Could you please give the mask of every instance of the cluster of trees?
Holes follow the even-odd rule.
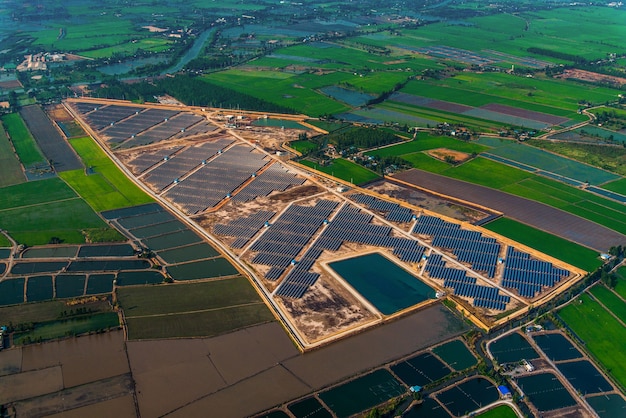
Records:
[[[559,51],[552,50],[538,47],[527,47],[527,52],[539,55],[560,59],[573,62],[577,64],[583,64],[588,62],[584,57]]]
[[[397,142],[399,139],[396,135],[388,131],[375,128],[355,127],[354,128],[330,134],[327,137],[328,142],[334,144],[340,148],[348,148],[352,147],[359,148],[372,148]]]
[[[105,86],[94,92],[98,97],[102,97],[143,102],[155,102],[155,96],[169,94],[187,105],[236,108],[279,113],[296,113],[293,109],[278,105],[259,98],[208,82],[199,78],[186,75],[179,75],[172,78],[168,77],[150,82],[145,81],[141,83],[128,84],[113,80],[108,80]]]

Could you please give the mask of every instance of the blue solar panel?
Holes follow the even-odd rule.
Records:
[[[549,288],[555,285],[562,279],[570,275],[570,271],[555,267],[549,262],[531,259],[530,254],[519,251],[510,245],[507,250],[503,275],[502,286],[517,290],[520,295],[527,298],[533,298],[545,288]]]

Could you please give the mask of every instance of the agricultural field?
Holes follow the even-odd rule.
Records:
[[[581,162],[610,171],[622,176],[626,176],[626,151],[623,147],[605,146],[594,144],[587,144],[563,142],[536,140],[531,140],[530,144],[534,146],[572,159]],[[626,183],[623,179],[607,183],[602,185],[602,187],[616,192],[626,194]]]
[[[115,164],[106,155],[90,137],[83,137],[70,140],[71,145],[81,158],[90,173],[86,175],[84,170],[75,170],[58,174],[97,212],[147,203],[153,201],[150,197],[124,175]]]
[[[478,418],[516,418],[517,414],[509,406],[501,405],[475,416]]]
[[[57,178],[52,178],[1,188],[0,192],[4,197],[0,203],[0,223],[3,229],[7,230],[16,241],[30,245],[39,245],[48,244],[53,237],[57,237],[64,243],[84,243],[93,232],[92,238],[102,234],[102,238],[112,238],[119,240],[121,236],[105,224],[81,198],[61,180]],[[110,234],[105,232],[114,231]]]
[[[424,169],[433,168],[436,173],[449,177],[492,188],[543,203],[595,222],[621,233],[626,233],[626,222],[623,221],[626,209],[622,204],[593,194],[551,179],[547,178],[498,162],[486,158],[478,157],[462,164],[445,169],[439,164],[426,164],[416,167]],[[392,155],[393,147],[384,149]]]
[[[610,311],[620,320],[626,324],[626,302],[623,300],[616,294],[612,291],[606,287],[601,285],[597,285],[590,289],[590,292],[595,299],[601,303],[604,307]]]
[[[94,331],[102,331],[119,327],[119,318],[117,313],[113,312],[107,312],[105,313],[97,313],[78,316],[73,318],[42,323],[35,324],[34,329],[27,332],[15,334],[13,338],[15,345],[21,345],[36,341],[42,341],[87,333]]]
[[[355,38],[356,41],[371,45],[410,51],[428,50],[442,45],[472,51],[486,63],[510,68],[511,63],[521,67],[534,67],[533,57],[541,61],[565,63],[568,61],[526,52],[527,48],[539,46],[543,48],[568,54],[582,56],[588,59],[603,57],[612,51],[626,35],[620,23],[624,17],[624,11],[608,8],[560,8],[552,10],[526,11],[515,15],[501,14],[467,19],[460,24],[452,24],[444,22],[427,25],[416,29],[402,29],[398,31],[401,36],[376,33]],[[586,33],[596,34],[590,39],[584,38]],[[457,61],[461,62],[464,58],[457,57]]]
[[[0,125],[0,187],[4,187],[9,185],[21,183],[26,180],[20,164],[20,162],[16,156],[12,146],[1,124]]]
[[[242,277],[198,283],[143,287],[121,288],[117,290],[118,300],[125,314],[128,326],[130,339],[165,338],[201,336],[212,336],[260,323],[272,321],[274,317],[247,280]]]
[[[620,176],[605,170],[567,158],[561,156],[544,150],[515,141],[497,138],[482,137],[478,142],[491,148],[486,152],[491,155],[502,157],[513,162],[517,162],[535,169],[543,170],[550,173],[555,173],[562,176],[582,182],[586,182],[590,184],[597,185],[618,180]],[[532,141],[533,145],[539,141]]]
[[[10,137],[16,152],[20,160],[25,167],[28,167],[34,164],[46,162],[42,153],[19,114],[14,113],[5,115],[1,118],[4,128]]]
[[[622,387],[626,386],[626,353],[623,349],[622,343],[626,338],[626,328],[604,308],[587,294],[583,294],[559,311],[558,315],[573,332],[580,341],[584,341],[586,348],[597,360],[615,379]]]
[[[500,218],[483,226],[485,228],[506,237],[523,244],[582,269],[586,271],[593,271],[602,264],[597,252],[572,242],[524,224],[508,218]]]
[[[301,164],[351,183],[358,185],[366,183],[381,178],[378,174],[348,160],[338,158],[333,160],[330,164],[323,166],[313,161],[305,160],[300,161]]]

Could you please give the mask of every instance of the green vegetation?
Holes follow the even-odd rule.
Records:
[[[49,301],[34,303],[28,303],[6,307],[0,307],[0,316],[4,325],[11,325],[18,328],[19,324],[24,324],[54,321],[63,317],[72,316],[76,314],[76,309],[81,308],[85,308],[87,312],[91,313],[100,312],[109,312],[112,308],[107,300],[98,300],[91,302],[85,303],[74,306],[68,306],[65,301]]]
[[[537,147],[562,155],[575,160],[611,171],[621,175],[626,175],[626,148],[615,146],[607,146],[592,144],[581,144],[581,143],[546,141],[535,140],[530,143]],[[626,181],[622,180],[618,180],[602,186],[608,189],[620,193],[626,193]]]
[[[485,228],[535,249],[586,271],[593,271],[602,264],[596,251],[587,248],[564,239],[513,220],[508,218],[500,218],[484,226]]]
[[[6,131],[10,137],[16,152],[25,168],[33,164],[45,162],[45,159],[39,148],[20,115],[15,113],[4,115],[1,119]]]
[[[122,288],[117,290],[119,303],[125,313],[129,329],[129,338],[134,339],[176,337],[207,336],[215,335],[255,324],[274,320],[272,315],[248,281],[242,277],[208,282],[144,287]]]
[[[626,266],[621,266],[623,267],[618,268],[616,272],[615,273],[618,279],[616,285],[614,289],[616,293],[620,295],[622,298],[626,300]]]
[[[85,202],[81,199],[61,180],[57,178],[50,179],[10,186],[0,189],[0,194],[4,197],[0,202],[0,225],[7,230],[16,241],[29,245],[39,245],[48,244],[54,236],[64,243],[82,243],[86,241],[83,231],[94,229],[105,231],[110,229],[93,211]],[[117,231],[108,233],[120,238]]]
[[[68,319],[36,324],[32,330],[14,335],[14,344],[19,345],[76,335],[96,331],[106,330],[119,326],[119,318],[116,312],[108,312],[75,317],[75,318]]]
[[[590,292],[598,301],[619,318],[622,322],[626,322],[626,302],[623,300],[616,294],[606,287],[599,284],[591,288]]]
[[[478,418],[515,418],[518,416],[513,409],[506,405],[501,405],[475,416]]]
[[[0,247],[11,247],[12,243],[9,240],[4,234],[0,234]]]
[[[296,141],[289,142],[289,146],[299,152],[303,154],[307,154],[318,149],[318,144],[308,140],[300,140]]]
[[[16,156],[5,132],[1,124],[0,125],[0,187],[4,187],[9,185],[21,183],[25,181],[25,177],[23,173],[19,161]]]
[[[379,175],[351,161],[339,158],[331,160],[330,164],[323,166],[315,162],[308,160],[299,161],[304,165],[314,169],[354,184],[359,185],[378,179]]]
[[[445,148],[470,154],[475,153],[479,153],[488,150],[488,147],[471,142],[463,141],[446,136],[436,136],[421,132],[417,136],[415,140],[405,142],[395,145],[367,152],[365,155],[386,157],[387,156],[398,156],[404,158],[413,154],[420,152],[438,148]]]
[[[82,169],[59,173],[60,177],[64,180],[96,211],[101,211],[137,205],[153,201],[149,196],[123,174],[90,137],[71,139],[70,143],[82,159],[86,167],[93,170],[94,174],[86,175]]]
[[[626,328],[606,310],[587,294],[583,294],[558,312],[559,316],[581,340],[585,342],[585,346],[614,378],[620,383],[622,387],[626,386],[626,353],[623,349],[623,341],[626,341]]]

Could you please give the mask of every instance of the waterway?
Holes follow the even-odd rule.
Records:
[[[175,73],[179,71],[189,62],[197,57],[201,51],[205,44],[208,39],[211,35],[217,28],[212,28],[205,31],[198,36],[194,42],[191,48],[182,56],[176,64],[161,73],[163,74],[161,75]]]

